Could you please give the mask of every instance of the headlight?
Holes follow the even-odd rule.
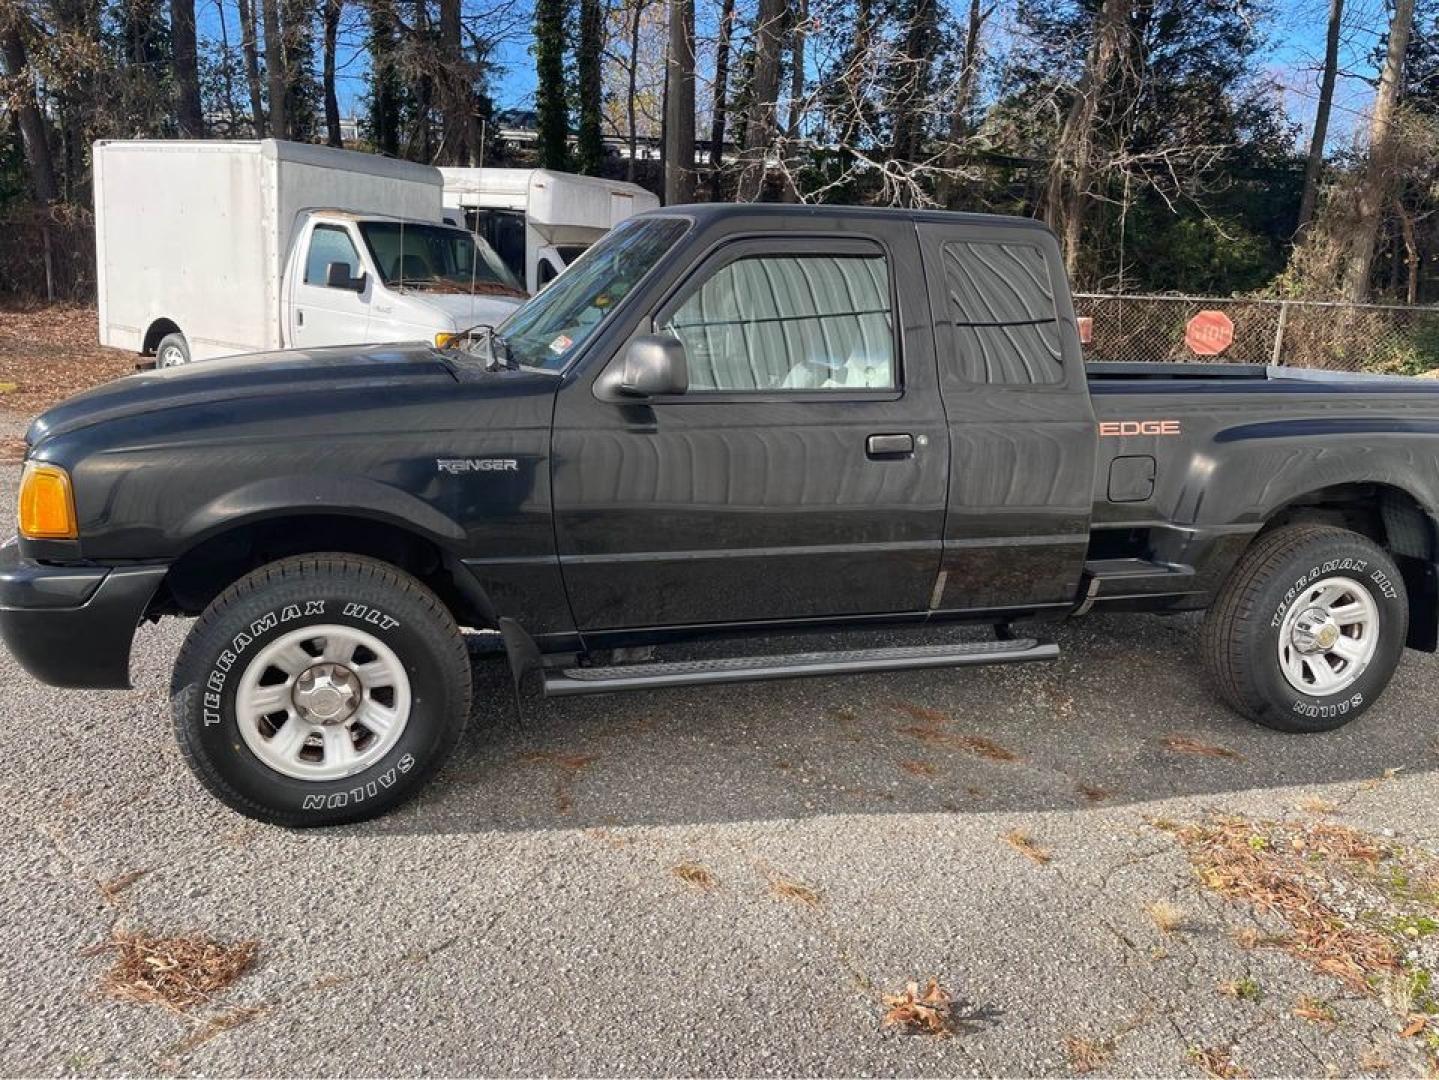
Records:
[[[76,539],[78,535],[77,521],[70,480],[65,470],[55,465],[31,461],[25,464],[20,485],[18,522],[18,530],[21,536],[34,540]]]

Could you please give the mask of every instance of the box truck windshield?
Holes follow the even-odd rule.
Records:
[[[524,296],[522,285],[484,240],[456,228],[387,221],[361,221],[359,228],[386,286],[397,288],[410,287],[448,293],[480,292]]]

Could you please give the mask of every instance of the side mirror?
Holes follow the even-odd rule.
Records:
[[[362,292],[364,288],[365,278],[363,273],[355,277],[351,276],[349,265],[343,262],[329,262],[326,269],[326,283],[327,287],[347,290],[357,292]]]
[[[618,379],[614,389],[621,396],[632,398],[644,398],[684,394],[688,388],[687,358],[683,344],[674,336],[662,334],[640,335],[631,342],[622,359]]]

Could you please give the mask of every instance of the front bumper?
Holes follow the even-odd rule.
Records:
[[[34,677],[53,686],[80,688],[129,688],[129,654],[135,629],[169,567],[161,565],[115,567],[95,566],[51,566],[23,559],[14,541],[0,547],[0,638],[14,658]]]

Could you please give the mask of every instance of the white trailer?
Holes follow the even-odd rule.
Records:
[[[366,154],[282,141],[100,141],[93,149],[99,331],[101,343],[152,356],[163,366],[228,354],[284,348],[415,340],[436,341],[480,323],[499,323],[523,300],[523,288],[489,247],[442,221],[442,180],[436,168]]]
[[[485,239],[532,294],[545,286],[580,254],[616,224],[634,214],[660,206],[658,197],[636,184],[545,170],[442,167],[446,218]]]

